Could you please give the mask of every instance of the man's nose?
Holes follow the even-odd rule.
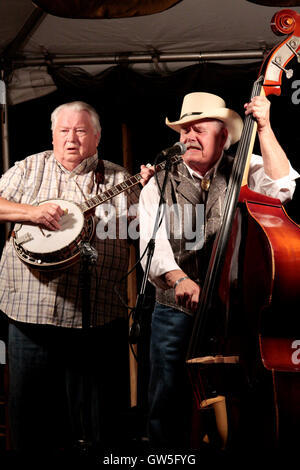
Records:
[[[71,141],[71,142],[75,141],[77,137],[75,129],[69,129],[69,131],[67,135],[67,141]]]
[[[186,138],[195,140],[197,137],[198,133],[192,128],[190,128],[186,134]]]

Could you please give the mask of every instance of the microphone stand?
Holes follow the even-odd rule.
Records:
[[[88,359],[89,337],[91,309],[90,289],[91,283],[91,267],[96,264],[98,255],[97,251],[91,246],[89,242],[82,241],[79,248],[80,255],[79,285],[82,295],[82,324],[83,346],[83,360],[81,365],[82,389],[83,406],[80,420],[81,424],[81,430],[82,436],[77,442],[79,449],[84,452],[88,451],[92,444],[91,440],[92,436],[91,430],[92,428],[89,390],[88,369]]]
[[[136,304],[133,310],[132,319],[133,319],[132,324],[129,331],[129,344],[136,344],[140,336],[140,322],[144,308],[145,294],[146,286],[153,256],[155,247],[155,241],[157,232],[159,227],[159,223],[162,211],[162,207],[164,202],[164,197],[167,180],[171,165],[171,159],[167,158],[165,166],[165,173],[163,182],[160,193],[160,198],[153,231],[152,236],[147,246],[147,259],[143,277],[142,280],[140,291],[137,297]],[[157,158],[161,155],[160,153]]]

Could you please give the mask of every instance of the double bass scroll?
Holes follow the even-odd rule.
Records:
[[[242,432],[251,444],[272,447],[284,447],[295,442],[295,430],[300,421],[299,395],[300,391],[300,323],[299,319],[300,251],[300,227],[288,217],[280,201],[251,191],[247,185],[249,166],[256,134],[256,122],[249,114],[245,120],[226,195],[221,225],[216,237],[201,293],[186,361],[198,410],[203,411],[220,397],[225,397],[223,406],[232,408],[229,422],[223,411],[223,428],[228,430],[222,434],[222,449],[237,440],[240,445]],[[294,75],[288,64],[293,59],[300,62],[300,15],[292,10],[285,9],[276,13],[271,22],[272,30],[278,34],[288,36],[272,50],[262,65],[257,80],[254,84],[251,97],[259,95],[280,95],[283,73],[288,79]]]

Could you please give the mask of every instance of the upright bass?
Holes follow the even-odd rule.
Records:
[[[300,319],[299,311],[300,291],[300,228],[287,214],[280,201],[252,191],[247,186],[248,170],[256,133],[256,121],[248,114],[245,121],[226,195],[221,227],[217,233],[200,299],[186,361],[196,404],[196,418],[200,416],[201,425],[194,419],[193,441],[197,444],[198,437],[222,448],[238,446],[284,448],[298,443],[300,419]],[[276,34],[288,35],[283,42],[273,49],[261,67],[258,79],[254,84],[251,97],[259,95],[280,95],[283,74],[290,78],[293,72],[285,67],[294,57],[300,63],[300,15],[293,10],[285,9],[275,13],[270,26]]]

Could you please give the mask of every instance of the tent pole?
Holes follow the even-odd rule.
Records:
[[[0,97],[1,119],[1,133],[2,155],[2,171],[3,173],[8,170],[10,166],[9,151],[9,147],[8,124],[7,93],[5,81],[3,79],[5,71],[1,70],[0,91]],[[5,223],[5,239],[7,239],[10,231],[11,225],[10,223]]]
[[[266,51],[262,49],[260,50],[223,51],[222,52],[176,53],[173,54],[169,53],[143,53],[139,54],[135,53],[128,53],[112,55],[100,55],[96,56],[90,55],[80,56],[51,55],[51,65],[91,65],[102,64],[107,65],[128,64],[151,63],[156,62],[160,63],[173,62],[197,62],[201,63],[211,61],[238,60],[263,60]],[[14,67],[36,66],[49,65],[49,56],[38,56],[30,58],[28,57],[11,59]]]
[[[137,406],[138,397],[137,396],[138,368],[136,359],[137,353],[137,345],[129,345],[129,361],[130,383],[130,406],[133,407]],[[123,154],[123,166],[132,174],[133,165],[132,162],[132,155],[130,143],[130,132],[126,124],[122,122],[122,132]],[[135,305],[137,296],[137,282],[136,271],[134,271],[128,276],[127,286],[128,305]],[[136,264],[136,258],[135,247],[131,243],[130,247],[129,258],[129,271]],[[133,322],[131,316],[129,319],[129,328]]]
[[[6,85],[3,79],[4,72],[2,69],[1,73],[0,88],[0,94],[1,116],[1,124],[2,146],[2,163],[3,161],[2,167],[4,173],[8,169],[10,165],[9,158],[9,151],[8,128],[7,104],[7,94]]]

